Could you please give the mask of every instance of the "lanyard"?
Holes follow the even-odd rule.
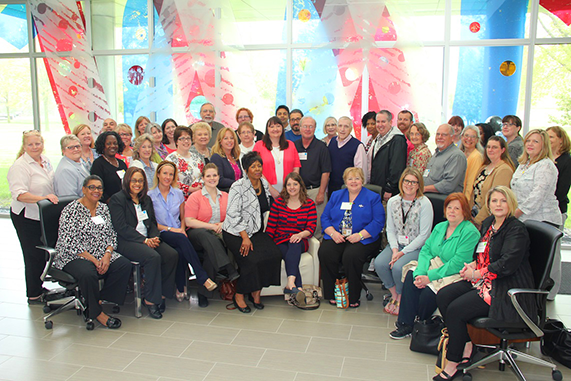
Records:
[[[401,210],[402,212],[403,228],[406,224],[406,220],[410,212],[416,201],[416,197],[412,202],[405,215],[404,211],[403,202],[402,198],[401,200]]]

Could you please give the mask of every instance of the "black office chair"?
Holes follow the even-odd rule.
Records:
[[[94,323],[86,317],[85,312],[86,308],[85,303],[81,296],[77,280],[68,273],[52,267],[53,262],[57,254],[55,247],[57,241],[59,226],[59,218],[63,209],[71,202],[78,198],[75,196],[65,196],[60,198],[58,203],[54,204],[48,200],[42,200],[38,202],[41,232],[41,240],[44,246],[38,246],[39,249],[45,250],[48,255],[47,262],[41,277],[42,282],[54,282],[65,288],[71,296],[55,301],[47,301],[43,311],[48,314],[43,319],[46,330],[53,328],[53,323],[50,319],[51,317],[73,308],[77,311],[78,315],[83,315],[88,330],[94,329]]]
[[[437,225],[437,224],[446,220],[444,212],[444,203],[448,195],[444,194],[436,193],[423,193],[430,201],[432,205],[433,209],[434,218],[433,219],[433,224],[432,228]]]
[[[472,319],[470,324],[478,328],[484,328],[500,339],[500,345],[487,356],[464,369],[463,381],[469,381],[473,378],[468,371],[495,361],[500,361],[499,367],[500,371],[504,371],[506,361],[511,365],[511,369],[520,381],[525,381],[525,377],[515,362],[516,358],[524,362],[552,368],[552,379],[557,380],[562,380],[562,374],[554,364],[508,347],[508,341],[513,340],[523,340],[532,341],[543,336],[543,329],[546,319],[546,306],[547,296],[554,283],[550,277],[550,273],[558,241],[562,237],[563,233],[555,227],[543,222],[528,220],[525,224],[529,233],[531,245],[529,258],[533,274],[536,289],[509,289],[508,294],[513,305],[524,322],[513,324],[495,320],[487,317]],[[527,316],[516,299],[518,294],[533,294],[537,296],[538,316]]]

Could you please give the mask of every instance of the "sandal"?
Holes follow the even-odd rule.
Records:
[[[349,308],[356,308],[360,307],[360,301],[358,301],[355,303],[349,304]]]
[[[330,301],[329,299],[329,304],[335,306],[337,305],[337,303],[335,299],[331,299]]]
[[[398,316],[399,315],[400,305],[400,301],[394,301],[393,305],[394,305],[393,309],[389,313],[394,316]]]
[[[394,310],[395,303],[396,301],[391,297],[389,301],[386,305],[384,309],[383,310],[385,313],[393,315],[392,311]]]
[[[176,300],[180,303],[181,302],[185,299],[186,295],[186,293],[184,292],[179,292],[177,289],[175,296]]]
[[[205,288],[209,291],[212,291],[218,287],[218,285],[209,278],[208,278],[204,284],[203,284]]]

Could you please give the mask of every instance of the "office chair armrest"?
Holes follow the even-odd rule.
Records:
[[[520,294],[548,295],[550,292],[537,289],[529,289],[516,288],[508,290],[508,294],[511,300],[514,307],[522,319],[525,323],[532,331],[537,337],[542,337],[544,333],[531,319],[524,311],[517,300],[517,295]]]
[[[43,271],[40,278],[43,282],[47,276],[53,262],[57,254],[56,250],[53,248],[45,246],[37,246],[37,248],[43,250],[47,252],[48,256],[47,262]]]

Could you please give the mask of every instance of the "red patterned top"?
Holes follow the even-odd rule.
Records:
[[[317,218],[315,203],[309,198],[297,209],[290,209],[283,198],[279,197],[271,206],[266,232],[274,241],[277,244],[288,242],[291,236],[307,229],[313,235],[315,231]],[[304,251],[307,251],[308,245],[308,240],[303,238]]]
[[[202,157],[190,152],[190,158],[185,158],[178,154],[178,152],[173,152],[166,157],[165,160],[173,162],[177,166],[178,172],[178,180],[179,188],[183,191],[185,202],[191,193],[190,189],[199,187],[202,184],[201,173],[204,166],[204,160]]]
[[[422,174],[426,168],[428,163],[432,156],[432,154],[429,149],[428,146],[423,143],[411,150],[408,157],[408,166],[414,168],[418,169]]]
[[[478,290],[480,297],[489,305],[491,305],[491,298],[492,280],[496,279],[497,275],[488,271],[488,267],[490,263],[489,251],[490,247],[489,242],[490,242],[490,238],[494,233],[492,226],[486,231],[485,235],[481,238],[480,243],[485,242],[486,246],[483,252],[479,253],[478,254],[476,262],[476,269],[480,271],[482,278],[476,283],[475,281],[473,282]]]

